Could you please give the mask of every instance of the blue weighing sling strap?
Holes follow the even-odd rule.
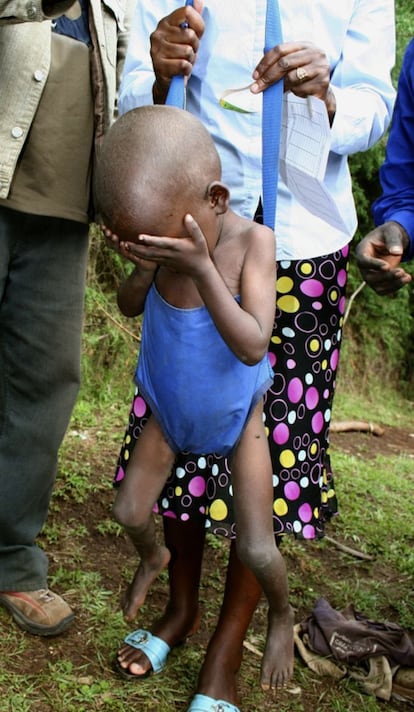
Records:
[[[278,167],[283,94],[283,81],[281,80],[277,83],[269,86],[263,93],[262,132],[262,189],[263,223],[274,230],[277,199]],[[267,0],[266,17],[265,40],[264,53],[282,42],[282,34],[278,0]],[[181,108],[185,108],[185,80],[183,75],[173,76],[165,103]],[[187,0],[186,5],[193,5],[193,0]]]

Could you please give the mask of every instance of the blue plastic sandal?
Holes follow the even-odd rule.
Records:
[[[218,700],[202,694],[196,694],[193,699],[187,712],[240,712],[239,708],[228,702],[223,700]]]
[[[140,680],[150,675],[161,672],[165,665],[169,653],[171,649],[169,645],[160,638],[143,629],[139,629],[125,636],[124,642],[129,645],[143,652],[151,663],[152,669],[141,675],[137,675],[130,672],[127,668],[123,668],[116,658],[115,665],[118,673],[124,678],[129,680],[133,679]]]

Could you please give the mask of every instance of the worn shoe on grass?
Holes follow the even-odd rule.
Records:
[[[54,636],[63,632],[72,622],[74,618],[74,614],[68,604],[58,595],[46,588],[33,591],[19,592],[10,591],[6,592],[0,592],[0,603],[10,611],[17,624],[24,630],[34,635],[47,636]]]

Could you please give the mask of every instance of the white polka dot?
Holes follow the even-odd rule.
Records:
[[[327,409],[325,412],[324,416],[325,422],[329,422],[331,417],[331,409]]]
[[[313,374],[309,373],[308,372],[305,376],[305,381],[308,385],[312,384],[314,379],[313,378]]]
[[[212,468],[212,474],[213,476],[217,476],[219,472],[219,469],[217,464],[214,464]]]
[[[304,450],[300,450],[298,453],[298,460],[302,462],[306,459],[306,451]]]
[[[300,487],[303,488],[303,489],[308,487],[309,485],[309,479],[306,477],[302,477],[300,481]]]
[[[198,468],[203,469],[205,469],[207,465],[206,458],[204,457],[200,457],[197,462]]]
[[[185,475],[185,469],[180,467],[176,469],[176,474],[177,478],[183,478]]]
[[[288,415],[288,420],[289,424],[294,424],[296,421],[296,412],[294,411],[290,411]]]
[[[293,524],[293,528],[296,533],[297,533],[301,532],[302,528],[302,526],[300,522],[296,520]]]

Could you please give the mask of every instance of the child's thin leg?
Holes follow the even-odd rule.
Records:
[[[140,557],[140,562],[133,579],[123,598],[123,609],[125,620],[133,620],[144,601],[150,585],[168,563],[170,554],[167,548],[157,543],[152,515],[152,508],[164,485],[176,456],[167,443],[155,418],[151,416],[136,444],[115,501],[113,511],[115,519],[122,525],[132,541]]]
[[[273,491],[272,484],[272,469],[267,441],[262,419],[262,407],[259,403],[248,423],[233,458],[232,471],[238,554],[242,562],[251,569],[262,587],[269,604],[267,640],[262,665],[262,685],[264,689],[280,687],[288,681],[293,672],[293,612],[289,604],[287,574],[284,561],[276,545],[273,529],[272,514]]]

